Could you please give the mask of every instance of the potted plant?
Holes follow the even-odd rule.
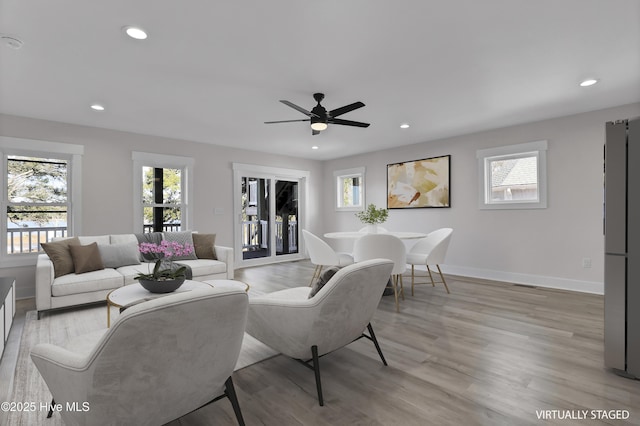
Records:
[[[369,204],[366,209],[355,214],[358,219],[363,223],[367,225],[367,231],[370,233],[377,233],[377,225],[383,223],[387,220],[388,216],[388,210],[384,208],[378,208],[373,204]]]
[[[173,262],[174,257],[183,256],[193,253],[194,248],[192,245],[163,240],[160,244],[150,243],[139,243],[139,251],[156,259],[154,267],[151,273],[147,274],[139,274],[134,277],[147,290],[154,293],[165,293],[175,291],[186,279],[186,266],[175,265]]]

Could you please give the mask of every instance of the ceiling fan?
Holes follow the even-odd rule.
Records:
[[[280,100],[280,102],[304,114],[310,118],[306,119],[274,121],[265,122],[265,124],[283,123],[290,122],[301,122],[308,121],[311,123],[312,135],[316,135],[327,128],[329,124],[335,124],[359,127],[367,128],[370,124],[361,122],[341,119],[337,117],[346,113],[365,106],[363,102],[356,102],[327,112],[327,111],[320,103],[324,98],[324,94],[320,93],[315,93],[312,97],[317,101],[317,105],[310,111],[307,110],[286,100]]]

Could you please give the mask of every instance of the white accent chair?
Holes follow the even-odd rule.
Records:
[[[367,338],[373,342],[384,365],[387,365],[370,323],[375,313],[393,266],[391,261],[384,259],[376,259],[345,267],[337,271],[332,277],[313,297],[309,298],[310,287],[295,287],[250,299],[247,327],[248,333],[277,351],[298,361],[315,372],[316,388],[320,407],[324,404],[320,374],[319,358],[342,347],[362,337]],[[364,334],[364,329],[368,329],[369,335]]]
[[[66,425],[161,425],[181,417],[223,397],[229,397],[239,424],[244,424],[231,376],[240,353],[246,323],[248,304],[247,294],[240,290],[211,288],[173,294],[135,305],[125,310],[111,328],[72,339],[65,348],[46,343],[36,345],[31,352],[31,357],[51,392],[55,403],[63,405],[60,415]],[[81,410],[65,410],[66,405],[79,403]]]
[[[331,246],[321,239],[307,230],[302,230],[305,245],[310,257],[311,263],[316,266],[309,285],[312,285],[315,280],[320,277],[320,275],[324,266],[336,266],[340,267],[347,266],[354,263],[353,257],[346,253],[336,252]]]
[[[431,284],[435,287],[435,283],[430,266],[436,266],[442,282],[448,295],[450,292],[439,264],[445,263],[444,262],[452,234],[453,229],[449,228],[441,228],[430,233],[425,237],[419,240],[409,251],[407,255],[407,263],[411,265],[411,294],[414,295],[414,286],[417,284],[428,284],[429,281],[419,282],[415,282],[415,265],[425,265],[430,279]]]
[[[404,295],[402,279],[402,275],[406,270],[406,247],[402,241],[397,237],[387,234],[365,234],[357,239],[354,245],[354,261],[357,263],[370,259],[381,258],[389,259],[394,262],[394,266],[391,272],[391,286],[393,290],[395,299],[396,311],[399,312],[399,295],[404,301]]]

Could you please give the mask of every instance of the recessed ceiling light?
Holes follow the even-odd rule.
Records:
[[[311,149],[316,150],[320,148],[317,146],[312,146]]]
[[[405,129],[410,127],[411,126],[407,123],[404,123],[400,125],[400,128]]]
[[[594,85],[599,82],[598,81],[597,79],[584,79],[580,84],[581,87],[586,87]]]
[[[105,107],[103,105],[99,104],[93,104],[89,107],[92,109],[96,111],[104,111],[105,109]]]
[[[131,26],[127,26],[123,28],[126,34],[130,37],[139,40],[143,40],[147,38],[147,33],[143,30],[140,28]]]

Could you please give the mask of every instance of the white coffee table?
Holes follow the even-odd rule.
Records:
[[[140,301],[150,300],[172,294],[186,292],[199,288],[208,288],[212,287],[217,288],[239,288],[245,291],[249,291],[249,285],[241,281],[227,280],[211,280],[204,282],[190,280],[186,280],[178,289],[170,293],[152,293],[143,288],[139,283],[129,284],[112,291],[106,296],[107,306],[107,327],[110,327],[111,307],[121,308],[133,303]]]

